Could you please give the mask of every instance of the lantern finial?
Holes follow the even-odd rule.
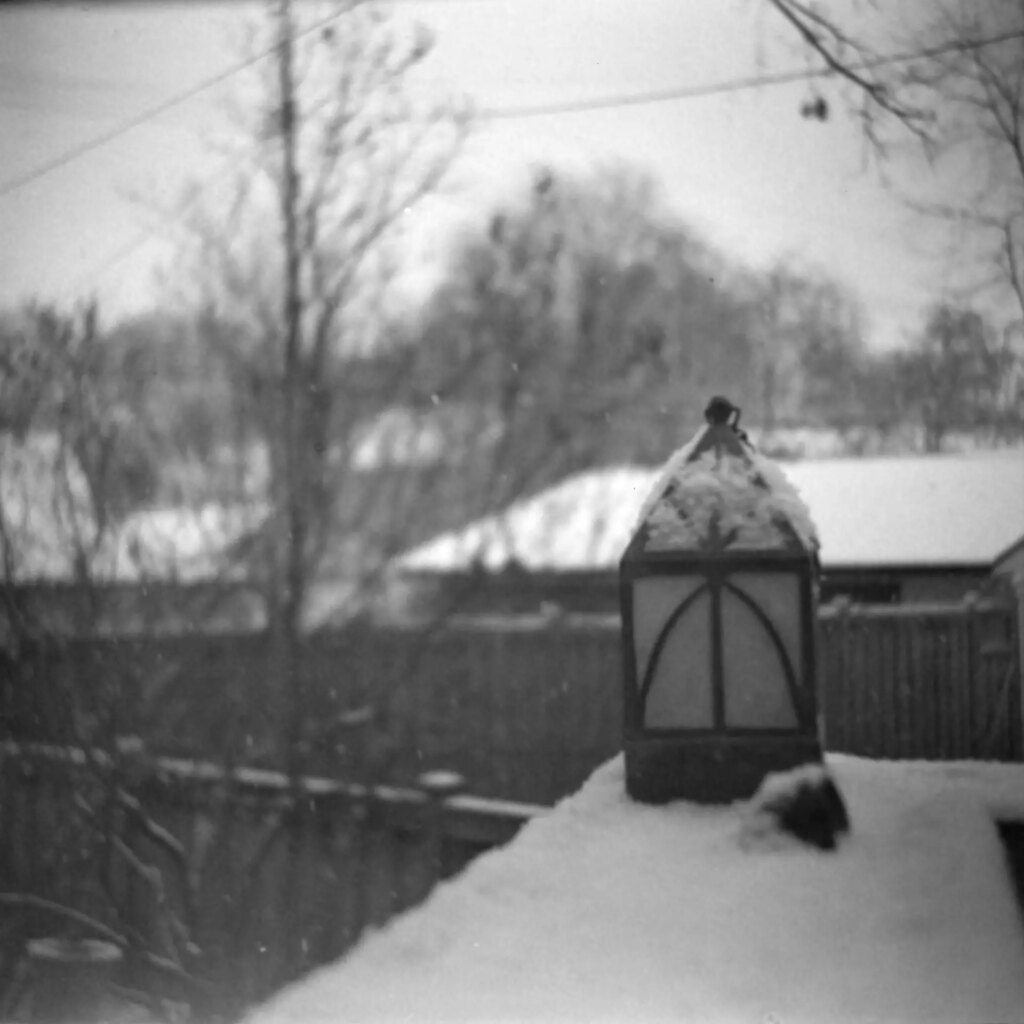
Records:
[[[735,415],[734,426],[738,423],[740,411],[729,399],[722,396],[713,396],[709,402],[704,413],[704,417],[709,424],[716,425],[727,425]]]
[[[758,453],[738,427],[740,411],[726,396],[714,395],[703,412],[707,423],[692,441],[671,458],[648,499],[620,567],[624,664],[624,740],[627,792],[635,799],[655,804],[681,798],[722,804],[752,796],[766,774],[823,762],[817,727],[815,630],[816,535],[807,510],[783,474]]]

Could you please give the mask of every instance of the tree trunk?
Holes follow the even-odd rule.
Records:
[[[277,583],[283,590],[278,607],[279,619],[274,630],[275,659],[287,705],[285,724],[286,766],[294,777],[302,771],[302,739],[306,704],[301,659],[302,611],[306,586],[306,552],[308,529],[306,499],[308,474],[303,439],[302,305],[298,227],[300,184],[296,163],[296,135],[300,117],[296,102],[293,72],[293,45],[290,0],[280,0],[279,76],[282,154],[282,180],[281,209],[284,252],[284,288],[283,311],[284,344],[281,392],[280,455],[275,464],[278,521],[282,536],[282,556]]]

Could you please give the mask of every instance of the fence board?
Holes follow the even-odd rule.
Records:
[[[829,748],[870,756],[941,758],[1020,758],[1020,668],[1015,659],[1015,611],[1005,602],[971,600],[965,604],[866,608],[830,607],[822,611],[822,698]]]
[[[363,784],[384,766],[395,781],[411,780],[424,768],[449,767],[470,778],[476,796],[445,801],[443,849],[431,837],[424,796],[414,790],[317,781],[309,792],[310,807],[274,836],[273,823],[292,806],[288,786],[272,771],[225,772],[187,759],[222,748],[227,731],[236,722],[235,752],[264,744],[273,721],[271,684],[262,676],[265,648],[257,636],[138,639],[122,650],[112,641],[75,642],[62,650],[37,651],[0,681],[6,733],[31,740],[45,735],[44,707],[69,679],[79,689],[119,683],[130,689],[131,725],[152,730],[169,755],[144,791],[157,821],[182,840],[198,872],[196,935],[210,956],[215,977],[253,999],[294,971],[346,949],[370,922],[377,925],[427,892],[443,862],[446,871],[513,834],[525,818],[522,810],[481,796],[550,804],[578,786],[598,764],[619,751],[621,740],[620,629],[616,619],[577,619],[462,622],[432,633],[363,627],[312,639],[306,652],[314,719],[321,722],[370,702],[378,710],[371,727],[344,737],[351,763],[368,773],[355,780]],[[1004,601],[980,601],[954,605],[861,607],[837,604],[821,610],[819,635],[820,703],[828,749],[875,757],[1021,759],[1021,680],[1016,609]],[[45,894],[59,881],[45,851],[69,824],[67,785],[37,764],[0,757],[0,884]],[[143,931],[157,927],[152,893],[141,880],[123,873],[113,882],[114,892],[129,900]],[[170,899],[186,908],[188,888],[163,864]],[[312,758],[329,773],[341,758],[332,745]],[[165,856],[149,845],[146,857]]]
[[[442,766],[463,773],[480,795],[550,804],[578,787],[594,768],[621,749],[621,666],[619,622],[613,617],[460,620],[436,631],[362,626],[310,639],[306,653],[311,698],[310,717],[318,726],[370,702],[377,718],[366,730],[344,733],[342,740],[311,747],[309,770],[327,774],[360,772],[408,785],[423,770]],[[972,610],[962,605],[825,607],[820,614],[820,704],[828,748],[871,757],[1021,757],[1019,673],[1012,606],[980,601]],[[134,728],[165,754],[196,758],[222,755],[228,734],[236,734],[228,747],[241,762],[272,749],[276,728],[263,639],[251,636],[134,639],[124,651],[114,640],[76,641],[59,651],[38,652],[1,685],[9,736],[45,739],[44,694],[53,681],[72,677],[85,688],[100,665],[136,691]],[[997,635],[1003,654],[981,655],[988,634]]]

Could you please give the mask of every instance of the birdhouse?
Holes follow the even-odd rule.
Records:
[[[779,468],[757,452],[738,428],[739,411],[726,399],[714,397],[705,412],[706,426],[670,460],[645,505],[619,566],[624,658],[624,744],[628,793],[637,800],[657,804],[678,798],[720,804],[751,796],[767,774],[822,760],[817,730],[815,648],[818,539],[807,508]]]

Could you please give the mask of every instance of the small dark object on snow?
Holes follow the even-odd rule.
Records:
[[[824,850],[836,849],[838,835],[850,831],[850,823],[845,804],[834,781],[824,770],[810,777],[804,775],[791,786],[769,796],[761,806],[761,812],[775,819],[779,827],[805,842]]]

